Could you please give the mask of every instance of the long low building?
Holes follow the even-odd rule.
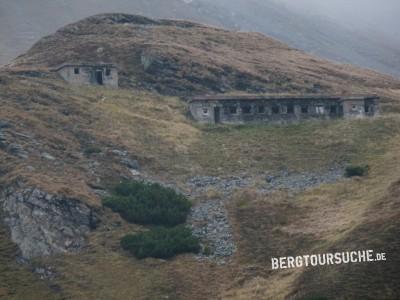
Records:
[[[272,123],[290,123],[313,118],[325,119],[348,118],[359,118],[372,117],[379,114],[379,97],[375,95],[356,95],[346,96],[324,95],[292,95],[282,94],[250,95],[226,95],[200,96],[192,98],[189,102],[189,108],[193,119],[199,122],[212,124],[221,123],[271,122]]]

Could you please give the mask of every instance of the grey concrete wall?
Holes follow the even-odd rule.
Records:
[[[366,101],[365,99],[365,104],[366,110],[365,115],[370,117],[372,116],[376,116],[380,115],[380,109],[379,100],[377,99],[367,99]]]
[[[343,114],[345,118],[362,118],[366,117],[365,108],[365,101],[363,100],[346,100],[342,102],[343,108]]]
[[[219,119],[221,123],[239,123],[256,122],[283,123],[290,123],[297,122],[301,120],[316,118],[321,119],[332,119],[339,118],[343,116],[340,102],[333,100],[324,100],[324,101],[313,99],[308,100],[300,99],[278,99],[276,100],[248,100],[226,101],[222,100],[218,101],[192,101],[189,106],[191,114],[195,120],[201,123],[207,123],[211,124],[215,123],[216,118],[215,113],[215,107],[219,108]]]
[[[106,67],[98,67],[76,66],[77,67],[71,66],[67,66],[58,70],[59,75],[65,80],[72,84],[83,85],[98,85],[96,77],[96,71],[101,71],[103,74],[103,86],[113,88],[118,88],[118,70],[115,68],[110,68],[110,74],[108,77],[106,74]],[[75,74],[74,69],[79,67],[79,74]]]

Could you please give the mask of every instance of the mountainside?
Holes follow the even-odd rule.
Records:
[[[292,48],[283,43],[256,33],[238,33],[185,21],[148,19],[137,15],[106,14],[91,17],[65,27],[40,41],[6,68],[0,69],[0,261],[0,298],[11,299],[364,299],[395,299],[399,297],[400,258],[398,252],[400,167],[395,162],[400,159],[400,82],[389,76],[347,65],[333,64]],[[204,126],[193,123],[187,116],[187,103],[178,96],[222,92],[234,93],[247,91],[355,93],[378,94],[382,99],[382,116],[373,119],[320,121],[278,126],[259,124]],[[125,234],[146,231],[148,227],[130,223],[101,204],[116,183],[127,179],[136,179],[160,183],[184,193],[194,204],[186,225],[199,234],[207,249],[202,255],[186,254],[169,259],[137,259],[121,248],[120,240]],[[386,253],[389,261],[271,271],[270,257],[365,249]],[[68,84],[50,69],[60,63],[73,62],[112,62],[119,65],[121,78],[121,89],[108,89],[98,86],[76,86]],[[369,175],[364,177],[344,178],[344,169],[348,164],[369,165]]]
[[[133,1],[125,0],[116,0],[112,2],[101,0],[91,0],[82,2],[77,0],[63,1],[39,0],[34,2],[27,0],[19,0],[15,1],[2,1],[0,4],[0,39],[1,43],[0,60],[0,64],[5,64],[9,62],[18,55],[23,53],[27,50],[38,40],[44,36],[52,33],[59,28],[83,18],[95,14],[113,12],[117,13],[124,12],[134,13],[154,17],[190,19],[223,26],[223,22],[230,27],[234,25],[222,19],[219,22],[220,16],[224,15],[223,10],[211,8],[201,3],[197,3],[180,0],[137,0]]]
[[[329,59],[375,69],[392,75],[399,76],[400,52],[396,43],[383,36],[366,35],[360,32],[352,32],[332,21],[312,16],[307,16],[293,12],[287,8],[272,1],[246,0],[227,1],[223,0],[214,1],[202,0],[189,1],[177,0],[162,1],[158,0],[136,1],[117,0],[112,2],[106,1],[57,1],[41,0],[33,2],[24,0],[0,2],[0,30],[1,42],[0,63],[5,64],[19,54],[25,51],[36,41],[41,37],[51,33],[61,26],[93,14],[105,12],[123,12],[136,13],[157,18],[175,18],[192,20],[240,31],[256,31],[269,35],[289,44],[290,46],[304,50]]]
[[[91,17],[79,22],[69,25],[36,43],[26,54],[19,57],[10,65],[14,68],[21,69],[38,68],[51,69],[63,63],[82,62],[105,62],[114,63],[121,67],[120,83],[123,88],[131,87],[150,89],[164,94],[181,95],[190,95],[208,92],[246,91],[251,92],[318,92],[355,93],[360,92],[367,87],[372,88],[392,83],[397,86],[397,81],[388,76],[346,65],[333,64],[311,56],[301,51],[291,48],[280,42],[256,33],[237,33],[184,21],[154,20],[137,16],[121,14],[106,14]]]
[[[367,68],[370,68],[399,77],[400,53],[399,46],[395,39],[381,35],[374,35],[374,31],[367,32],[351,30],[332,20],[318,16],[299,14],[273,1],[253,0],[239,0],[235,1],[219,0],[212,3],[222,9],[226,7],[232,16],[231,20],[240,30],[261,32],[285,42],[291,46],[328,59],[344,63],[349,63]]]

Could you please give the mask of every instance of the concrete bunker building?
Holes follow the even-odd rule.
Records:
[[[297,122],[303,120],[315,118],[320,119],[357,118],[373,117],[379,114],[379,98],[375,95],[358,95],[346,96],[324,95],[304,95],[269,94],[265,95],[226,95],[200,96],[192,98],[189,102],[189,109],[192,116],[195,120],[201,123],[215,124],[220,123],[237,123],[256,122],[279,123],[283,124]]]
[[[118,68],[114,64],[102,63],[65,63],[52,70],[59,74],[62,78],[68,82],[73,84],[84,85],[98,85],[107,87],[112,88],[118,88]]]

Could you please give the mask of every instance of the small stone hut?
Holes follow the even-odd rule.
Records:
[[[65,63],[52,70],[57,72],[62,78],[70,83],[74,84],[85,85],[101,85],[107,87],[114,88],[118,88],[118,68],[114,64],[96,63],[80,63],[76,64],[72,63]]]
[[[269,94],[265,95],[225,95],[201,96],[192,98],[189,102],[190,113],[195,120],[201,123],[207,123],[211,124],[220,123],[235,123],[258,122],[281,123],[290,123],[312,118],[325,119],[348,118],[359,118],[372,117],[379,114],[379,98],[375,95],[356,95],[346,96],[324,95],[287,95],[279,94],[275,95]]]

